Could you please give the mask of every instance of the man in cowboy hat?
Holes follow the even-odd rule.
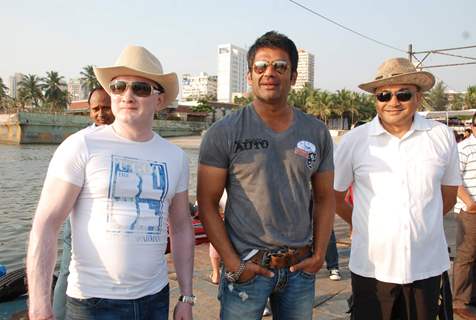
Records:
[[[111,96],[111,105],[115,120],[112,125],[99,127],[91,131],[81,131],[67,138],[58,148],[51,161],[32,227],[27,260],[30,300],[29,311],[30,319],[48,319],[53,318],[50,301],[51,280],[56,256],[56,240],[61,225],[71,211],[72,241],[72,257],[68,282],[66,319],[168,319],[169,295],[167,264],[164,254],[167,242],[167,224],[169,229],[173,255],[181,296],[175,308],[175,319],[191,319],[194,300],[192,292],[193,252],[194,238],[188,207],[188,160],[184,152],[152,131],[153,114],[175,99],[179,90],[176,73],[164,74],[159,60],[143,47],[129,46],[122,53],[114,67],[94,68],[98,80]]]
[[[354,129],[344,135],[337,148],[335,159],[336,174],[334,184],[336,195],[336,212],[353,227],[350,263],[354,306],[352,312],[355,319],[395,319],[398,313],[401,319],[436,319],[441,276],[450,266],[443,226],[443,216],[455,205],[457,188],[461,183],[456,143],[452,131],[442,124],[422,117],[415,112],[421,104],[423,92],[431,89],[435,81],[431,73],[416,70],[409,60],[402,58],[394,58],[386,61],[379,67],[375,80],[358,86],[375,96],[377,115],[371,122]],[[352,209],[344,200],[346,192],[351,184],[353,188],[354,204]]]

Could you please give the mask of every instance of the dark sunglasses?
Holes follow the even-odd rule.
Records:
[[[281,74],[283,74],[287,71],[288,67],[288,62],[283,60],[277,60],[270,62],[262,60],[258,61],[255,61],[253,65],[253,69],[255,73],[260,74],[264,73],[270,65],[272,66],[275,71]]]
[[[162,91],[148,83],[139,81],[128,82],[121,80],[115,80],[108,85],[112,93],[118,95],[123,95],[127,88],[131,88],[132,92],[139,97],[149,97],[153,92],[158,94],[162,93]]]
[[[400,90],[399,92],[393,93],[389,91],[383,91],[375,95],[378,101],[381,102],[387,102],[391,100],[393,95],[395,95],[398,101],[402,102],[406,102],[410,100],[413,96],[413,93],[409,90]]]

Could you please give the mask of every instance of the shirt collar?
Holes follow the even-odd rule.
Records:
[[[431,126],[429,121],[421,116],[417,113],[415,113],[412,125],[409,131],[409,132],[416,131],[426,131],[431,129]],[[381,124],[377,114],[377,117],[376,115],[372,121],[371,120],[369,131],[369,135],[374,136],[380,135],[384,133],[388,133],[385,129]]]

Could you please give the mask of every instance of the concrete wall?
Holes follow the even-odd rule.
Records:
[[[0,115],[0,143],[9,144],[59,144],[67,137],[73,133],[89,125],[89,117],[85,116],[56,114],[36,113],[21,113]],[[198,122],[172,121],[164,120],[154,120],[154,130],[164,137],[194,135],[199,134],[209,126],[206,123]]]

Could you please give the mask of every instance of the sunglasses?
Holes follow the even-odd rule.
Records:
[[[108,85],[112,93],[118,95],[122,95],[129,87],[134,94],[139,97],[148,97],[154,93],[160,94],[162,91],[148,83],[139,81],[128,82],[121,80],[115,80]]]
[[[287,71],[288,67],[288,62],[283,60],[277,60],[270,62],[262,60],[259,61],[255,61],[253,65],[253,69],[255,73],[260,74],[264,73],[270,65],[273,67],[274,71],[278,72],[279,74],[283,74]]]
[[[389,91],[385,91],[375,94],[376,97],[379,102],[387,102],[391,100],[393,95],[395,95],[398,101],[401,102],[406,102],[410,100],[413,96],[413,94],[410,90],[404,89],[406,90],[401,90],[395,93],[393,93]]]

